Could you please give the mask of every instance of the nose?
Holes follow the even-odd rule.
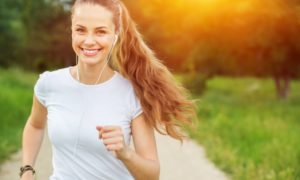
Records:
[[[84,44],[87,45],[91,45],[95,44],[95,40],[93,36],[94,35],[88,34],[90,35],[87,35],[84,41]]]

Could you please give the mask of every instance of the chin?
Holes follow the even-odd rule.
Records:
[[[98,57],[89,57],[81,56],[80,61],[84,64],[91,66],[96,65],[105,60],[102,59],[104,58]]]

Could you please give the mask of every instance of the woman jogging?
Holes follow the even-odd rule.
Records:
[[[23,132],[23,156],[20,174],[22,180],[29,180],[34,179],[34,165],[42,142],[46,124],[53,151],[53,172],[49,180],[148,180],[154,180],[159,179],[160,166],[155,142],[154,129],[160,132],[165,133],[176,139],[182,140],[182,135],[177,127],[183,123],[189,123],[194,116],[194,104],[187,99],[184,88],[177,84],[169,71],[156,57],[144,42],[128,12],[123,3],[117,0],[76,0],[72,10],[72,46],[76,55],[76,65],[42,73],[35,85],[32,109]],[[131,136],[133,141],[134,149],[129,148]]]

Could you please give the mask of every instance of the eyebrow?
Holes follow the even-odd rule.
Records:
[[[102,26],[94,28],[97,30],[102,29],[107,29],[109,28],[105,26]],[[77,24],[75,25],[78,26],[82,28],[86,28],[84,26]]]

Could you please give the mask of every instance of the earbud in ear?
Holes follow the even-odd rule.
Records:
[[[113,46],[115,46],[116,42],[117,44],[118,39],[118,35],[116,34],[115,34]]]

